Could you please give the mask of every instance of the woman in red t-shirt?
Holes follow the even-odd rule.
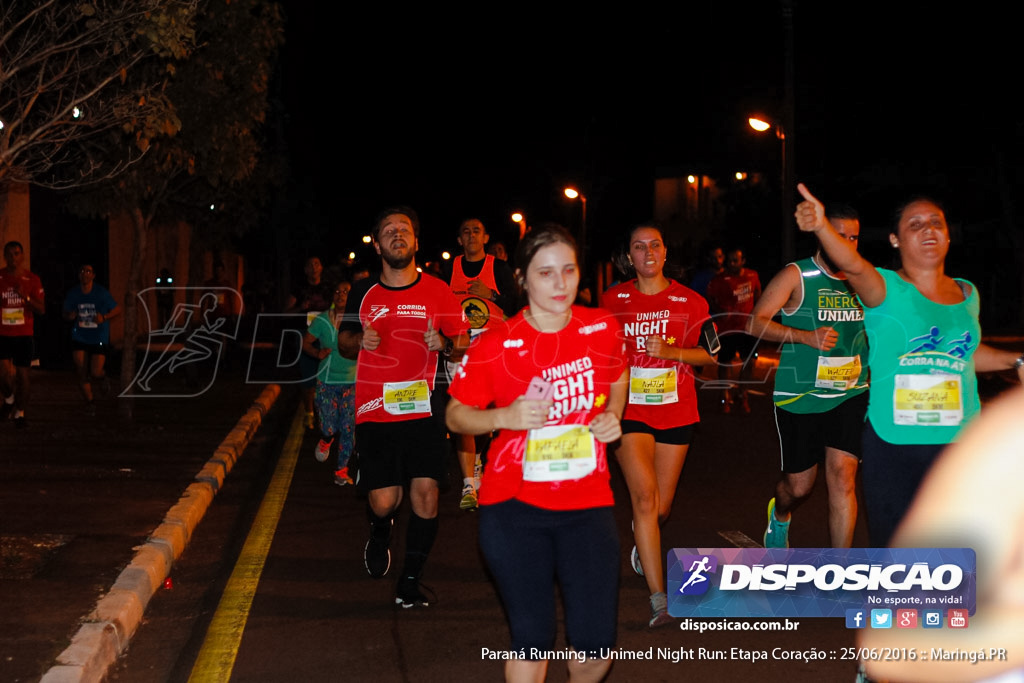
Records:
[[[631,494],[635,544],[631,554],[632,567],[647,580],[652,611],[651,628],[669,624],[659,524],[668,518],[695,424],[699,421],[692,367],[711,364],[715,358],[700,344],[703,326],[713,345],[715,337],[707,302],[694,291],[666,277],[663,272],[667,253],[660,228],[641,224],[630,233],[628,248],[629,261],[637,277],[605,292],[602,303],[624,327],[630,376],[628,402],[622,422],[623,435],[617,456]]]
[[[567,640],[578,655],[568,659],[571,680],[599,680],[609,669],[617,622],[619,550],[605,446],[621,436],[619,420],[627,396],[621,329],[606,311],[572,306],[579,281],[576,245],[564,228],[546,225],[529,233],[519,245],[517,276],[530,304],[514,318],[496,323],[474,341],[457,370],[446,415],[450,430],[473,435],[501,430],[491,445],[480,488],[480,545],[507,609],[514,657],[505,663],[508,680],[542,680],[555,640],[555,580],[561,586],[565,607]]]

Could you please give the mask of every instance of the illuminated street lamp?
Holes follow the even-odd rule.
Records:
[[[364,235],[362,238],[362,243],[367,244],[371,243],[372,239],[370,235]]]
[[[780,156],[781,170],[780,184],[781,194],[781,249],[783,262],[789,262],[794,259],[795,249],[793,231],[790,226],[792,218],[791,203],[791,196],[793,192],[793,184],[787,164],[787,145],[786,134],[782,124],[757,117],[749,117],[748,123],[756,132],[764,132],[774,128],[774,132],[780,143],[781,152]]]
[[[526,219],[524,214],[520,212],[515,212],[511,214],[511,220],[519,225],[519,239],[521,240],[525,235],[527,228]]]
[[[579,199],[581,203],[581,218],[580,241],[581,247],[585,252],[586,246],[586,218],[587,200],[586,196],[571,186],[564,189],[565,196],[570,199]]]
[[[444,250],[441,254],[442,259],[448,261],[446,260],[450,260],[451,256],[450,252]]]

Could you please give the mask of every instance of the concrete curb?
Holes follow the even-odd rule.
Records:
[[[241,455],[280,394],[280,385],[271,384],[267,386],[215,451],[213,455],[196,476],[196,482],[188,486],[177,503],[168,510],[163,521],[144,544],[138,548],[130,563],[120,574],[108,593],[99,600],[66,649],[57,657],[56,662],[42,677],[41,683],[100,683],[109,668],[125,650],[140,623],[147,604],[169,574],[173,562],[182,554],[193,533],[228,474]]]

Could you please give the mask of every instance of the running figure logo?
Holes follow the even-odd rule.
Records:
[[[145,355],[134,379],[120,396],[149,397],[188,397],[201,395],[211,386],[216,375],[227,341],[237,339],[239,328],[238,317],[223,314],[219,297],[236,297],[241,303],[241,296],[236,290],[222,287],[176,288],[185,291],[186,299],[193,289],[198,298],[198,304],[178,303],[163,327],[150,330],[145,349]],[[185,386],[180,382],[167,383],[166,379],[174,378],[177,370],[188,368],[189,383]],[[139,292],[140,312],[148,316],[145,296],[152,288]]]
[[[718,563],[716,557],[712,555],[689,555],[680,558],[680,565],[688,568],[683,582],[679,589],[679,593],[683,595],[701,595],[707,592],[710,584],[707,574],[716,572]]]

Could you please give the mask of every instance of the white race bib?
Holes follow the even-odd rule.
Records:
[[[861,374],[861,364],[860,355],[852,357],[827,357],[819,356],[815,381],[815,388],[821,388],[843,390],[853,388]]]
[[[523,461],[523,477],[525,481],[544,482],[572,480],[579,479],[596,470],[596,449],[594,437],[586,425],[557,425],[529,431],[525,455]]]
[[[676,368],[648,368],[630,367],[629,404],[662,405],[676,403],[678,399],[677,386],[677,373]]]
[[[959,426],[963,420],[962,381],[960,375],[942,374],[927,374],[925,375],[896,375],[893,402],[893,417],[895,425],[926,426]]]
[[[383,396],[384,408],[387,413],[394,415],[406,415],[423,413],[427,414],[431,413],[429,388],[426,379],[408,382],[385,383],[383,387]]]

